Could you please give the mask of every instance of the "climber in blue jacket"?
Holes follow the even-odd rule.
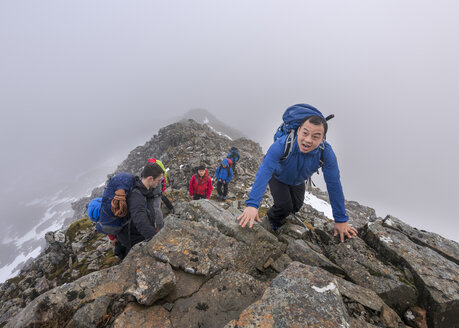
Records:
[[[335,222],[334,229],[334,236],[339,234],[342,242],[344,242],[344,236],[351,238],[357,236],[357,230],[349,225],[344,202],[344,196],[340,180],[340,176],[336,157],[331,146],[324,140],[328,128],[327,123],[323,116],[318,111],[312,116],[307,116],[301,123],[297,130],[290,153],[286,159],[283,159],[288,134],[278,138],[270,147],[257,172],[249,197],[246,201],[247,206],[243,212],[238,218],[240,226],[244,227],[248,224],[251,229],[255,220],[261,222],[257,212],[268,183],[275,204],[270,208],[267,214],[271,228],[275,231],[285,222],[285,218],[291,213],[296,213],[303,206],[305,191],[305,182],[320,166],[323,159],[322,169],[328,192]]]

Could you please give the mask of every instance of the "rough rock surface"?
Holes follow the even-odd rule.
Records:
[[[338,289],[336,279],[330,274],[320,268],[308,266],[298,262],[294,262],[274,279],[259,301],[255,302],[242,312],[238,319],[231,323],[228,327],[247,327],[251,326],[258,327],[334,327],[350,327],[350,319]]]
[[[84,214],[86,204],[94,197],[102,195],[103,187],[94,189],[91,196],[74,203],[75,219],[66,230],[46,233],[47,248],[38,258],[28,263],[17,276],[0,285],[0,327],[226,327],[400,327],[453,327],[457,322],[459,291],[458,244],[431,233],[418,230],[393,217],[378,218],[374,210],[353,201],[345,201],[351,224],[359,230],[359,237],[342,243],[333,235],[333,221],[306,203],[299,212],[288,217],[285,224],[277,234],[271,231],[265,215],[272,202],[271,193],[265,192],[259,211],[262,222],[251,229],[241,229],[235,218],[241,213],[263,155],[259,145],[248,139],[231,140],[217,133],[209,126],[187,120],[164,127],[144,145],[133,150],[114,173],[124,171],[138,174],[149,157],[160,158],[168,169],[169,184],[166,193],[176,207],[173,216],[164,209],[165,226],[152,240],[135,245],[122,263],[113,255],[113,249],[105,236],[95,232],[93,223]],[[229,199],[225,202],[217,201],[214,190],[209,200],[191,201],[187,191],[189,180],[198,164],[205,164],[211,177],[231,146],[237,146],[242,156],[235,177],[229,186]],[[312,188],[312,193],[321,199],[328,200],[327,192]]]
[[[390,260],[401,265],[407,266],[412,273],[421,298],[421,303],[426,309],[428,313],[427,318],[429,326],[438,327],[453,327],[458,323],[459,303],[459,266],[428,247],[417,244],[413,242],[405,235],[397,230],[384,226],[382,222],[377,221],[367,226],[366,237],[367,242]]]

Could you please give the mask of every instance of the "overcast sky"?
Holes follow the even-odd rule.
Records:
[[[319,108],[326,115],[334,113],[328,138],[338,156],[346,198],[375,208],[379,217],[391,214],[416,227],[436,232],[458,241],[459,224],[456,207],[459,196],[458,124],[459,82],[459,2],[414,0],[355,1],[214,1],[19,1],[5,0],[0,2],[0,74],[1,220],[10,223],[18,218],[8,211],[12,203],[24,198],[33,199],[84,172],[107,163],[115,165],[133,148],[149,139],[165,120],[193,108],[204,108],[259,142],[267,149],[285,108],[296,103],[308,103]]]

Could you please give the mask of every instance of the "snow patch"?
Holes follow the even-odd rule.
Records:
[[[409,320],[414,320],[415,318],[415,317],[411,311],[407,311],[405,315],[405,317]]]
[[[214,132],[221,136],[223,136],[230,140],[231,141],[233,141],[233,139],[229,136],[225,134],[218,131],[210,125],[207,123],[205,124]]]
[[[19,273],[19,270],[15,270],[13,273],[13,271],[17,266],[31,258],[35,258],[39,255],[41,251],[41,247],[40,246],[36,248],[31,252],[27,253],[27,256],[23,253],[17,256],[13,262],[0,268],[0,283],[1,283],[15,276]]]
[[[315,209],[320,212],[323,212],[326,217],[333,220],[333,217],[331,205],[327,202],[318,198],[312,194],[308,192],[305,193],[305,198],[304,203],[309,205],[313,207]]]
[[[314,286],[311,287],[316,291],[320,293],[323,293],[327,291],[333,290],[337,287],[336,286],[333,282],[330,282],[329,285],[326,286],[321,288]]]
[[[393,243],[392,239],[388,236],[381,236],[380,239],[382,242],[389,243]]]
[[[390,219],[388,219],[383,222],[389,226],[393,226],[394,224],[392,220]]]
[[[184,165],[182,163],[179,168],[181,170],[182,169]]]

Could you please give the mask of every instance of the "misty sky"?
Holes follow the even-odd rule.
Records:
[[[326,115],[334,113],[328,138],[338,157],[346,198],[375,208],[381,218],[389,213],[416,227],[439,233],[458,241],[459,224],[455,206],[459,198],[458,107],[459,99],[459,1],[391,0],[375,1],[200,1],[0,1],[0,77],[1,221],[7,225],[27,217],[17,218],[8,210],[13,202],[37,198],[65,182],[74,183],[78,175],[106,164],[116,166],[132,148],[148,140],[166,120],[194,108],[205,108],[227,124],[237,128],[267,149],[285,108],[296,103],[308,103],[317,107]]]

